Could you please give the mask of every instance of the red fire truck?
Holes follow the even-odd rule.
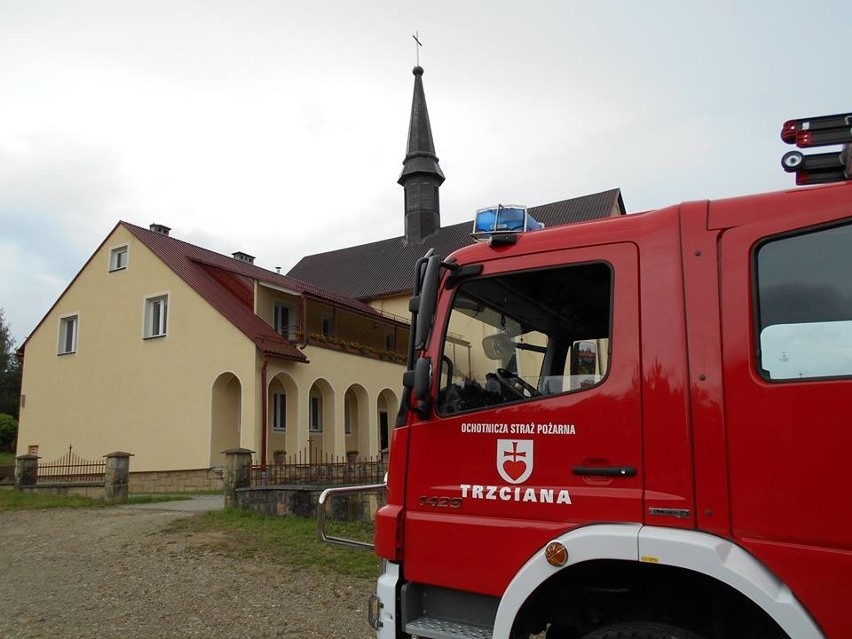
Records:
[[[852,469],[852,188],[848,146],[830,160],[793,152],[782,163],[805,188],[712,201],[689,202],[649,212],[529,232],[535,225],[523,207],[493,207],[479,212],[473,234],[482,241],[448,256],[427,255],[417,266],[406,396],[392,437],[386,504],[376,515],[375,551],[383,565],[369,616],[380,638],[620,638],[675,639],[852,637],[852,532],[847,468]],[[803,146],[852,142],[849,115],[791,121],[783,129],[784,140]]]

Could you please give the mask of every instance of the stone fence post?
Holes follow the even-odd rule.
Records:
[[[237,507],[236,492],[238,488],[244,488],[250,486],[250,472],[254,451],[244,448],[231,448],[221,452],[226,456],[226,470],[224,478],[224,504],[225,508]]]
[[[35,486],[37,481],[38,465],[39,456],[34,454],[27,454],[16,457],[15,488],[19,490],[24,487]]]
[[[128,499],[129,475],[129,459],[133,454],[121,451],[117,451],[105,455],[106,459],[105,481],[104,488],[104,500],[109,503],[126,503]]]

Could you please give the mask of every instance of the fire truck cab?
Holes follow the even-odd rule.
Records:
[[[449,256],[427,255],[417,266],[406,396],[392,436],[386,505],[377,512],[375,550],[383,565],[370,615],[379,637],[498,637],[695,639],[852,637],[852,522],[847,494],[852,438],[852,184],[832,166],[832,181],[812,165],[796,173],[803,183],[836,182],[779,192],[681,204],[649,212],[529,232],[477,226],[480,241]],[[498,206],[489,210],[489,225],[502,214]]]

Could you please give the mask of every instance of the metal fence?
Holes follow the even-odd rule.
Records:
[[[14,483],[15,475],[15,465],[0,465],[0,484],[7,483]]]
[[[301,453],[291,456],[277,456],[272,464],[253,464],[250,473],[250,485],[254,487],[278,485],[298,485],[331,486],[382,483],[387,466],[381,457],[370,458],[333,456],[329,454],[315,453],[310,455]]]
[[[70,445],[67,453],[60,458],[50,462],[38,464],[37,483],[84,483],[103,482],[105,477],[106,460],[87,460],[74,453]]]

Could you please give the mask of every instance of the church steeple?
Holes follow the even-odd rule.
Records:
[[[422,81],[423,68],[417,65],[413,70],[415,81],[407,148],[402,171],[397,183],[404,187],[405,196],[405,240],[409,243],[418,243],[440,228],[439,188],[445,178],[440,168],[435,151]]]

